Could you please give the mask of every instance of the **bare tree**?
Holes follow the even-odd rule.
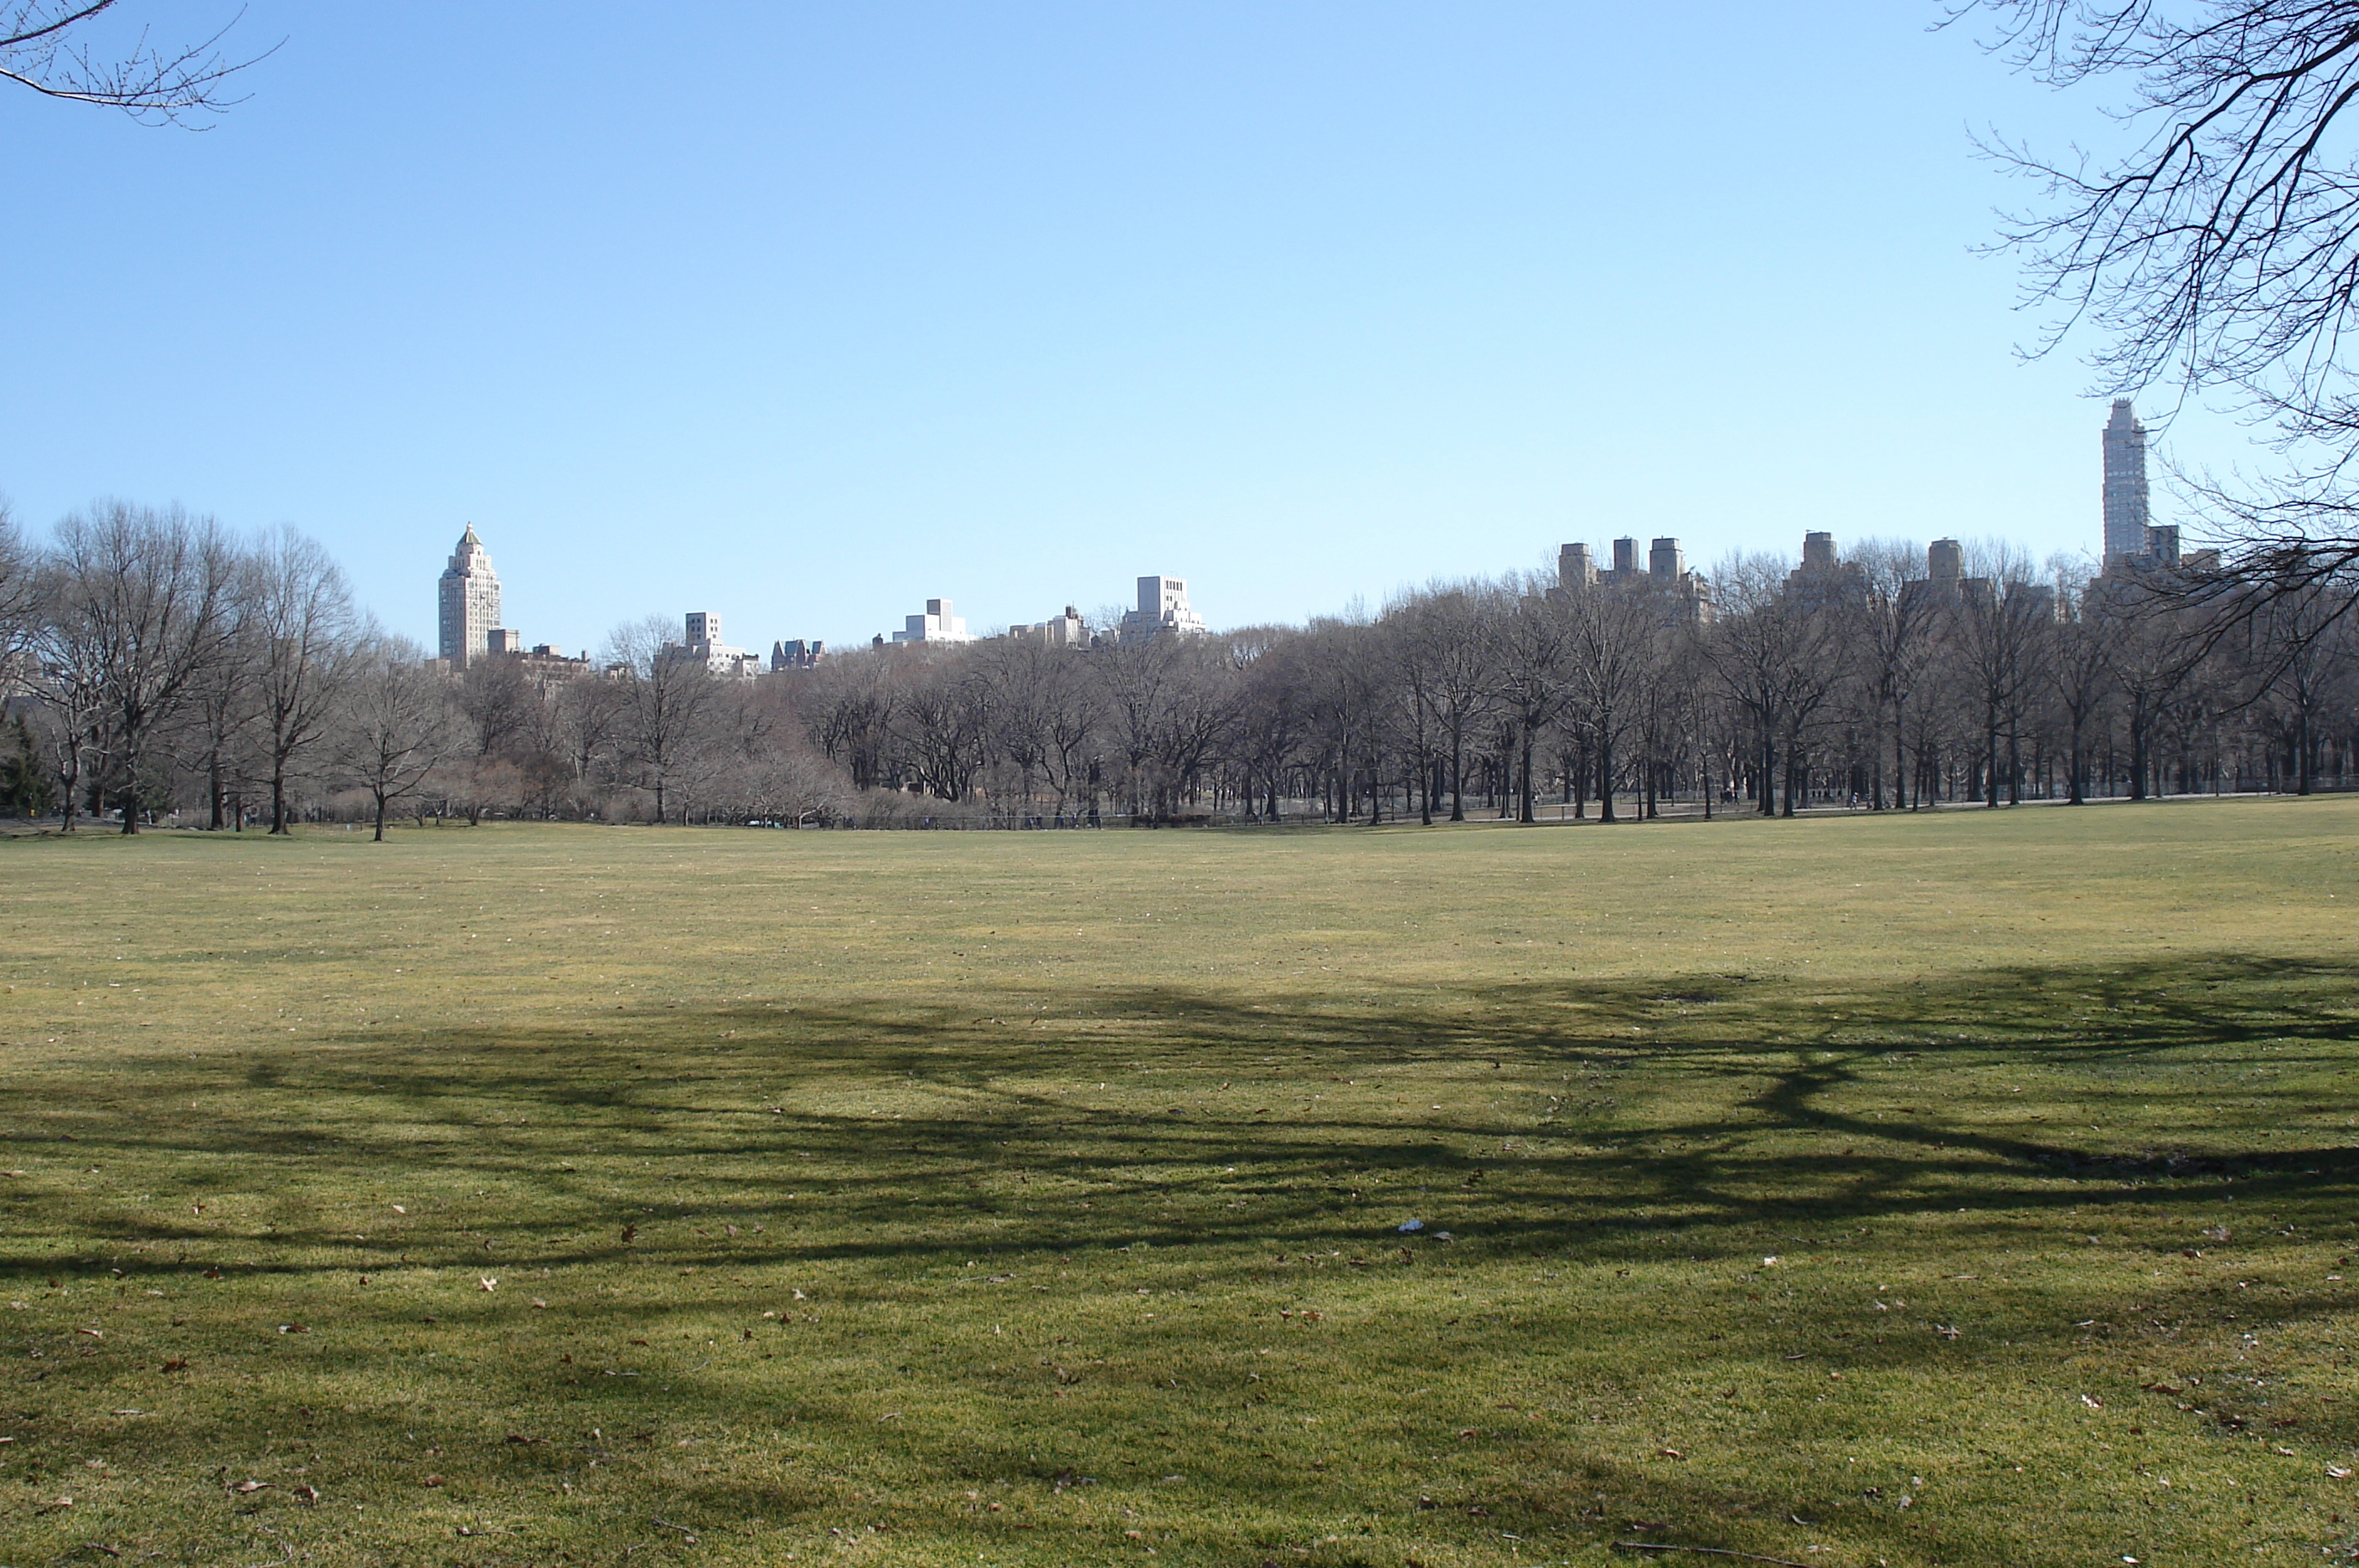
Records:
[[[1949,607],[1951,642],[1962,673],[1977,703],[1984,743],[1982,768],[1985,805],[1995,808],[1999,802],[2001,774],[2006,775],[2009,804],[2020,803],[2019,738],[2023,712],[2044,678],[2045,637],[2052,632],[2055,617],[2054,590],[2030,582],[2029,561],[2005,541],[1978,542],[1969,554],[1969,575],[1956,602]]]
[[[359,652],[333,733],[332,752],[339,769],[371,796],[375,810],[375,842],[383,842],[389,805],[413,793],[454,749],[457,735],[445,678],[427,664],[422,649],[403,638],[381,637],[371,639]]]
[[[2084,615],[2093,613],[2105,618],[2102,637],[2112,683],[2123,701],[2129,751],[2130,797],[2143,801],[2153,791],[2156,768],[2155,741],[2169,707],[2201,659],[2202,649],[2193,646],[2177,619],[2169,593],[2133,581],[2110,580],[2094,586],[2083,604]]]
[[[541,706],[540,696],[517,659],[488,654],[471,660],[460,678],[457,701],[471,727],[473,755],[481,759],[495,757],[512,748],[528,735]]]
[[[970,798],[976,778],[989,759],[995,736],[996,692],[971,659],[956,649],[911,649],[902,660],[907,681],[898,708],[897,739],[911,766],[916,781],[938,800],[959,802]]]
[[[1807,746],[1824,706],[1843,676],[1837,616],[1831,609],[1799,600],[1786,592],[1786,563],[1761,554],[1733,557],[1716,574],[1722,612],[1701,646],[1723,693],[1743,711],[1753,727],[1760,813],[1793,815],[1809,783]],[[1777,804],[1782,770],[1783,805]]]
[[[1437,722],[1439,663],[1446,648],[1413,598],[1391,604],[1370,632],[1371,692],[1379,698],[1369,713],[1383,738],[1375,743],[1397,754],[1413,782],[1421,825],[1431,826],[1437,786],[1440,726]]]
[[[605,661],[617,671],[617,732],[624,740],[626,758],[638,771],[642,786],[653,794],[658,822],[667,821],[672,779],[702,731],[718,692],[718,683],[701,662],[668,654],[672,623],[661,615],[653,615],[615,627],[609,639]]]
[[[1410,603],[1404,613],[1410,635],[1422,646],[1418,661],[1421,698],[1448,765],[1447,782],[1451,800],[1450,821],[1463,822],[1466,750],[1470,737],[1497,712],[1500,697],[1495,658],[1498,626],[1504,616],[1498,595],[1479,583],[1438,587]]]
[[[234,600],[234,621],[223,641],[222,649],[193,683],[185,726],[194,750],[193,768],[202,776],[207,802],[209,832],[234,826],[242,833],[245,822],[244,785],[262,771],[255,740],[261,704],[257,676],[265,660],[255,632],[253,562],[249,561]]]
[[[145,123],[196,125],[241,101],[225,95],[228,80],[270,53],[234,60],[220,49],[237,17],[196,42],[183,45],[158,44],[146,27],[125,31],[117,0],[8,0],[0,5],[0,78],[52,98],[121,109]]]
[[[856,789],[875,788],[884,781],[894,722],[902,690],[895,677],[896,650],[878,648],[838,656],[799,675],[796,704],[811,744],[828,759],[846,768]]]
[[[2055,311],[2043,354],[2082,327],[2096,338],[2089,355],[2106,390],[2125,394],[2158,384],[2238,399],[2276,428],[2288,471],[2258,485],[2190,482],[2226,554],[2168,584],[2173,593],[2249,615],[2277,593],[2332,585],[2336,620],[2359,598],[2359,396],[2343,349],[2359,320],[2359,168],[2351,133],[2359,91],[2359,9],[2344,0],[1952,0],[1951,18],[1978,16],[1996,23],[1986,45],[2053,86],[2117,83],[2114,146],[2093,156],[2047,157],[2020,145],[1995,144],[1994,155],[2039,185],[2042,201],[2006,223],[2000,244],[2023,257],[2031,298]]]
[[[353,646],[358,627],[351,593],[340,567],[321,546],[288,526],[266,538],[253,557],[250,572],[253,587],[246,613],[258,661],[256,681],[263,753],[271,800],[272,833],[288,833],[288,787],[290,775],[324,737],[346,684],[353,678]]]
[[[1906,810],[1909,804],[1905,744],[1908,714],[1925,676],[1934,605],[1929,594],[1913,586],[1926,553],[1915,541],[1868,539],[1849,553],[1862,567],[1866,590],[1849,631],[1864,698],[1874,710],[1877,733],[1890,742],[1894,785],[1892,806]],[[1885,805],[1880,765],[1872,773],[1871,799],[1876,810]]]
[[[67,701],[88,716],[84,733],[122,806],[124,833],[137,833],[147,768],[158,738],[182,712],[206,670],[223,653],[232,622],[238,555],[215,523],[174,509],[159,512],[113,503],[60,522],[49,564],[40,631],[45,661],[75,691]]]
[[[1179,638],[1152,637],[1125,640],[1098,650],[1091,668],[1098,678],[1108,718],[1107,737],[1116,749],[1133,819],[1147,815],[1159,781],[1153,777],[1158,731],[1175,694],[1174,687],[1185,675],[1179,663]]]
[[[1568,715],[1583,730],[1593,759],[1601,822],[1617,821],[1615,800],[1620,771],[1625,761],[1624,745],[1642,717],[1653,670],[1656,615],[1636,594],[1614,589],[1590,588],[1572,592],[1565,601],[1565,706]]]
[[[1210,637],[1158,637],[1156,641],[1174,644],[1173,664],[1177,678],[1165,690],[1166,701],[1154,733],[1154,756],[1158,774],[1158,811],[1168,815],[1185,799],[1193,800],[1209,765],[1228,748],[1240,716],[1244,686],[1240,667],[1232,651]]]
[[[2331,695],[2347,682],[2349,649],[2332,636],[2341,611],[2325,589],[2313,585],[2299,585],[2266,596],[2266,604],[2251,623],[2252,644],[2246,663],[2258,676],[2256,695],[2279,720],[2298,795],[2310,795],[2314,788],[2318,735]]]
[[[2093,614],[2076,597],[2063,604],[2063,618],[2056,628],[2053,655],[2047,664],[2047,679],[2065,724],[2068,802],[2075,805],[2086,803],[2091,751],[2102,719],[2113,698],[2111,634],[2114,623],[2101,613]],[[2059,572],[2058,591],[2061,599],[2066,586]]]
[[[34,555],[6,503],[0,500],[0,666],[4,666],[17,651],[31,630],[35,600]]]
[[[618,732],[623,692],[615,681],[586,676],[560,684],[548,706],[545,740],[548,752],[561,760],[565,779],[577,793],[577,805],[585,801],[593,780],[612,757]]]
[[[1527,582],[1499,629],[1499,689],[1503,708],[1509,724],[1517,768],[1515,789],[1518,821],[1528,823],[1536,821],[1535,753],[1539,734],[1553,722],[1567,698],[1565,679],[1571,644],[1571,605],[1561,599],[1550,599],[1542,582]]]
[[[1028,807],[1036,777],[1053,791],[1057,817],[1086,784],[1087,746],[1099,718],[1099,690],[1088,669],[1086,650],[1049,646],[1041,640],[1027,638],[985,643],[973,655],[989,694],[986,706],[993,728],[993,748],[1016,772],[1019,817]]]
[[[1263,816],[1272,823],[1282,819],[1283,782],[1288,769],[1296,764],[1315,724],[1314,681],[1304,665],[1316,645],[1308,637],[1291,635],[1287,629],[1264,627],[1230,635],[1230,648],[1241,672],[1234,750],[1248,817]]]

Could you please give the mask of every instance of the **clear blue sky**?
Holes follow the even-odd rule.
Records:
[[[1971,152],[1970,132],[1991,125],[2055,141],[2100,133],[2092,101],[2058,100],[1930,22],[1934,0],[1654,4],[690,4],[531,0],[366,6],[252,0],[235,37],[285,47],[245,79],[252,99],[203,136],[141,128],[110,113],[0,93],[9,232],[0,266],[10,317],[0,389],[0,489],[35,528],[100,495],[183,504],[244,528],[291,522],[331,543],[389,626],[431,641],[434,578],[464,524],[477,525],[506,583],[506,620],[533,640],[587,647],[625,616],[715,609],[734,642],[861,641],[942,594],[979,628],[1125,601],[1139,573],[1180,574],[1213,625],[1300,619],[1427,579],[1535,566],[1563,540],[1679,535],[1701,564],[1734,548],[1795,550],[1802,533],[2005,536],[2038,555],[2097,544],[2099,405],[2071,359],[2020,365],[2013,264],[1969,254],[2017,191]],[[170,35],[226,16],[234,0],[125,0]],[[2190,417],[2172,434],[2181,455],[2238,457],[2238,433]]]

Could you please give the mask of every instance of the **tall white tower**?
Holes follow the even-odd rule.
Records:
[[[2111,417],[2103,432],[2104,471],[2103,506],[2104,523],[2104,558],[2108,564],[2124,557],[2144,557],[2152,550],[2147,532],[2150,521],[2149,491],[2146,464],[2147,431],[2136,418],[2130,399],[2117,398],[2112,403]]]
[[[440,654],[455,670],[489,653],[490,632],[500,624],[501,587],[486,550],[471,523],[460,540],[439,583]]]

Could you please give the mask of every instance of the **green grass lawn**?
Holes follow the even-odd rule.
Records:
[[[2340,1562],[2359,1543],[2358,1217],[2359,800],[2314,800],[1658,826],[924,835],[508,827],[265,839],[91,834],[0,846],[0,1563],[531,1563],[1464,1564],[1730,1561],[1614,1546],[1686,1543],[1812,1565]]]

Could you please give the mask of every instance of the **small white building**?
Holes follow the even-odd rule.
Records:
[[[685,615],[685,637],[683,644],[668,645],[664,651],[667,660],[700,663],[712,675],[734,679],[751,679],[761,671],[761,659],[758,654],[725,644],[723,639],[720,615],[712,612],[690,612]]]
[[[1209,631],[1205,622],[1189,604],[1185,580],[1165,576],[1142,576],[1136,580],[1136,608],[1124,615],[1120,634],[1125,640],[1136,637],[1149,638],[1162,635],[1201,636]]]
[[[1012,639],[1039,641],[1055,648],[1087,648],[1091,638],[1088,626],[1075,606],[1067,604],[1061,616],[1035,625],[1010,626],[1006,635]]]
[[[905,629],[892,634],[892,643],[964,643],[978,640],[968,631],[966,620],[952,614],[952,602],[947,598],[928,599],[923,614],[905,617]]]

